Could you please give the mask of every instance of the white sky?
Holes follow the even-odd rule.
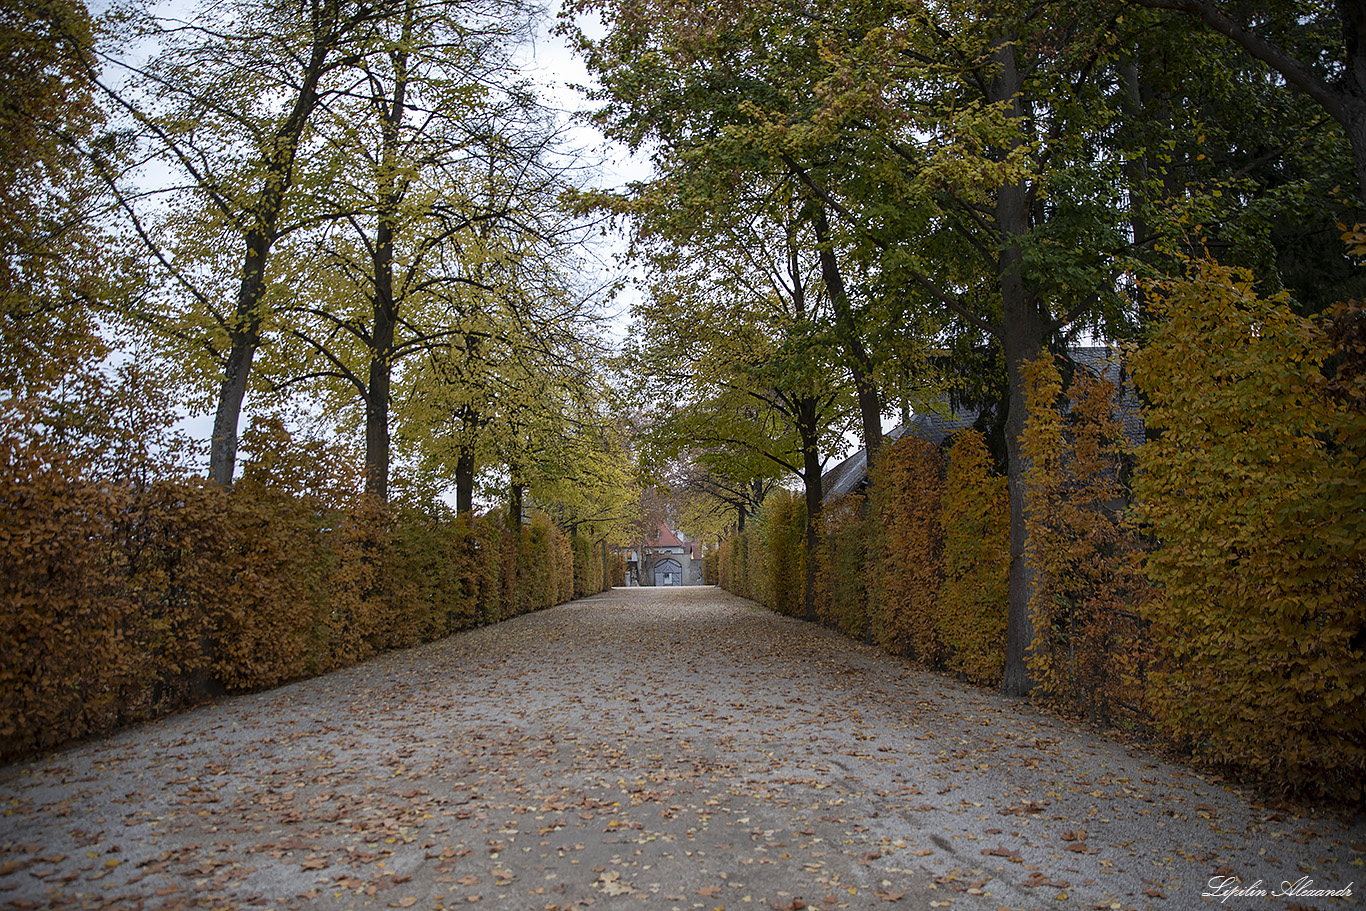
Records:
[[[592,104],[574,87],[592,85],[591,79],[582,61],[569,48],[564,39],[552,33],[556,20],[556,7],[546,9],[533,46],[525,49],[521,72],[538,86],[548,107],[567,117],[591,110]],[[587,159],[601,162],[601,172],[592,180],[598,187],[621,188],[630,182],[647,179],[651,173],[650,163],[645,155],[632,155],[623,146],[609,141],[593,127],[579,120],[570,127],[571,144],[586,153]],[[628,286],[612,307],[611,334],[614,344],[624,336],[629,317],[629,305],[635,296]],[[625,249],[624,238],[608,238],[596,253],[607,268],[619,267]],[[598,20],[581,17],[578,24],[592,37],[598,37],[604,32]]]
[[[556,8],[550,7],[545,10],[534,44],[525,50],[522,60],[522,72],[540,87],[544,100],[551,108],[567,114],[589,110],[589,102],[572,86],[593,84],[584,64],[552,30],[556,23]],[[630,180],[642,179],[649,174],[649,163],[640,157],[633,158],[624,148],[609,143],[595,130],[582,124],[579,128],[584,141],[605,154],[609,165],[603,181],[603,186],[618,186]],[[599,37],[603,30],[600,23],[595,18],[579,17],[579,25],[592,37]]]

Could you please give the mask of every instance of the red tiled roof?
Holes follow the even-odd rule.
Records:
[[[675,534],[667,525],[661,524],[658,530],[658,537],[657,546],[682,546],[682,543]]]

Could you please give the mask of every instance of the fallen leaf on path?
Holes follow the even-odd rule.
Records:
[[[601,891],[610,896],[629,894],[635,891],[631,885],[620,880],[621,874],[617,871],[601,873],[595,886]]]

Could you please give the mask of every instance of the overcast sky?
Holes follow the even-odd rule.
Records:
[[[590,109],[591,105],[573,86],[591,85],[592,81],[581,60],[571,52],[564,39],[552,33],[558,7],[547,7],[534,44],[525,50],[521,63],[523,74],[539,86],[545,104],[567,116]],[[651,170],[647,157],[642,155],[633,156],[622,146],[611,142],[589,125],[580,122],[570,128],[570,144],[585,153],[587,160],[601,162],[601,171],[591,181],[599,187],[618,188],[632,181],[644,180],[650,176]],[[636,297],[629,288],[611,306],[611,342],[616,343],[623,339],[629,320],[629,304]],[[605,279],[607,271],[619,268],[625,251],[625,239],[615,238],[603,243],[594,255],[601,260]],[[594,38],[602,30],[595,19],[580,19],[580,25]]]

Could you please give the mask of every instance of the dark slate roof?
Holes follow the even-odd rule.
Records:
[[[944,398],[937,403],[943,410],[930,410],[912,415],[909,430],[912,434],[937,446],[954,433],[973,425],[981,413],[977,409],[963,408],[950,409],[948,399]]]
[[[1145,436],[1141,405],[1131,378],[1123,368],[1118,350],[1106,347],[1073,347],[1068,353],[1072,361],[1079,367],[1114,384],[1119,391],[1117,409],[1126,439],[1132,446],[1144,443]],[[915,414],[906,428],[900,425],[884,437],[885,444],[894,442],[907,432],[938,446],[954,433],[973,425],[980,413],[977,409],[951,407],[948,398],[944,397],[937,404],[939,408]],[[822,502],[830,502],[860,489],[867,481],[866,452],[861,448],[822,476]]]
[[[1124,368],[1118,350],[1106,347],[1077,347],[1069,350],[1069,356],[1077,366],[1112,383],[1118,391],[1116,410],[1126,438],[1130,445],[1141,445],[1146,439],[1142,413],[1142,404],[1134,386],[1132,378]]]
[[[867,480],[867,462],[865,449],[861,446],[856,452],[842,461],[839,465],[822,475],[822,502],[828,502],[847,495],[858,489]],[[889,444],[899,439],[907,430],[899,425],[883,436],[884,444]]]

